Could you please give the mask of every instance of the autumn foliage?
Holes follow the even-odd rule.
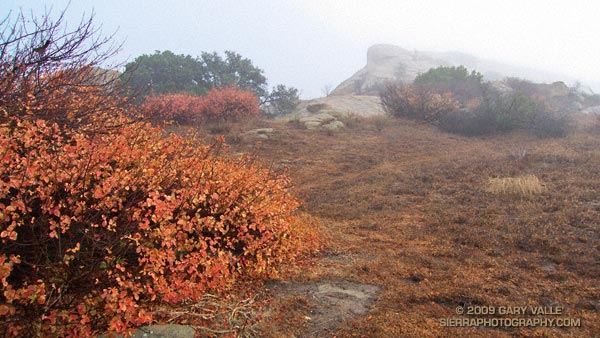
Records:
[[[312,230],[295,214],[299,203],[288,191],[289,179],[262,167],[249,158],[230,158],[221,154],[222,142],[206,145],[191,137],[166,134],[163,130],[130,119],[134,112],[110,86],[82,81],[79,76],[87,70],[63,71],[60,61],[42,72],[22,71],[19,67],[42,68],[47,60],[35,59],[32,63],[10,64],[11,56],[3,54],[0,87],[0,224],[0,336],[86,337],[108,331],[125,332],[132,327],[152,322],[158,308],[196,302],[208,293],[225,294],[241,278],[263,278],[276,275],[282,263],[290,263],[300,254],[313,247]],[[203,111],[220,118],[241,116],[254,111],[255,98],[234,88],[214,89],[204,100]]]
[[[241,275],[264,277],[277,273],[277,263],[292,261],[302,247],[294,231],[303,224],[293,215],[298,203],[287,191],[288,180],[250,163],[247,159],[232,160],[216,155],[213,148],[176,136],[161,137],[160,131],[141,124],[132,125],[116,134],[87,137],[81,134],[65,139],[59,136],[59,126],[38,122],[17,121],[15,126],[2,126],[1,150],[4,164],[1,173],[1,249],[3,294],[0,305],[0,315],[13,324],[6,328],[18,333],[34,323],[39,333],[79,335],[106,328],[119,331],[131,326],[149,322],[153,317],[144,304],[164,302],[172,304],[197,299],[205,293],[225,290]]]
[[[188,124],[207,121],[227,121],[236,120],[249,117],[258,116],[259,112],[259,103],[257,98],[252,92],[239,89],[230,85],[230,87],[216,88],[211,89],[208,93],[203,96],[197,96],[189,94],[165,94],[147,97],[141,107],[144,114],[150,118],[153,122],[170,121],[182,124]]]
[[[200,105],[202,100],[201,97],[189,94],[164,94],[156,96],[149,96],[145,98],[141,108],[145,116],[155,123],[166,122],[174,122],[182,124],[188,124],[193,122],[198,115]]]

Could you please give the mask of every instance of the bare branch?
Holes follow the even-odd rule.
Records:
[[[65,9],[53,17],[51,8],[38,18],[32,13],[27,15],[20,11],[14,15],[10,14],[0,21],[0,108],[11,115],[31,115],[61,123],[85,124],[90,122],[90,116],[110,106],[114,108],[115,97],[121,97],[124,85],[117,70],[123,64],[111,65],[110,61],[121,48],[121,44],[114,44],[114,35],[103,36],[100,27],[93,26],[94,13],[83,15],[78,24],[72,27],[67,26],[65,19]],[[70,104],[68,98],[91,88],[104,92],[99,97],[106,98],[77,111],[69,111]],[[55,103],[53,109],[48,109],[47,104],[43,111],[35,111],[36,104],[50,100]],[[122,105],[126,104],[128,100],[123,100]]]

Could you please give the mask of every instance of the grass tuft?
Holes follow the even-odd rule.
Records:
[[[490,178],[487,190],[488,191],[495,194],[502,194],[524,196],[530,196],[540,194],[545,191],[545,187],[535,175],[523,175],[518,177],[496,178]]]

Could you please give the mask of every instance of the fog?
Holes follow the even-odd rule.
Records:
[[[170,50],[178,54],[198,55],[202,52],[233,50],[252,60],[254,64],[264,70],[271,86],[281,83],[299,88],[303,98],[322,96],[324,86],[334,87],[365,65],[367,47],[377,43],[393,44],[408,49],[435,51],[459,51],[482,58],[564,75],[567,80],[578,79],[600,92],[600,46],[597,42],[597,34],[600,30],[600,3],[593,1],[418,1],[324,1],[310,0],[270,1],[265,0],[247,1],[222,0],[218,1],[72,1],[67,10],[67,21],[76,24],[84,13],[95,12],[95,21],[106,35],[116,31],[115,40],[125,42],[114,62],[132,61],[136,56],[152,53],[156,50]],[[0,4],[0,12],[4,16],[21,8],[41,15],[48,8],[55,14],[67,7],[68,1],[3,0]]]

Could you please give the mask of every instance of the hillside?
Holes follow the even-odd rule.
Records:
[[[596,169],[600,166],[600,134],[586,127],[563,139],[541,139],[521,133],[481,138],[466,138],[444,133],[433,127],[407,120],[378,117],[364,118],[352,116],[342,120],[346,127],[335,132],[308,130],[295,122],[264,120],[232,128],[226,137],[233,142],[231,154],[252,153],[293,178],[296,193],[304,199],[304,211],[318,219],[330,242],[326,249],[314,257],[314,263],[287,282],[273,282],[264,291],[265,297],[275,297],[260,329],[260,337],[354,337],[358,334],[368,337],[453,337],[476,336],[499,337],[584,337],[600,331],[600,311],[598,279],[600,275],[600,237],[597,232],[600,221],[600,177]],[[439,319],[456,316],[456,306],[562,306],[565,317],[581,319],[581,327],[571,328],[534,327],[524,328],[462,328],[441,326]],[[493,178],[517,177],[523,175],[535,175],[545,187],[540,195],[527,195],[494,193],[489,189]],[[258,127],[272,127],[269,138],[250,138],[246,130]]]

